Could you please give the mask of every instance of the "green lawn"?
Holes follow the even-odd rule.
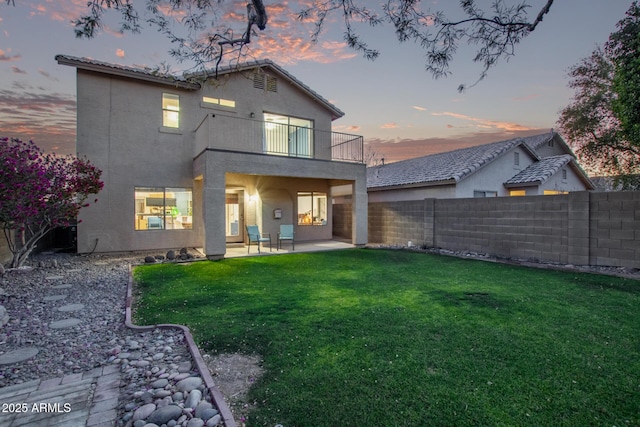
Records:
[[[403,251],[355,249],[340,251],[229,259],[188,265],[170,264],[136,267],[134,274],[140,295],[135,314],[136,324],[175,323],[189,325],[200,348],[209,353],[239,352],[262,355],[266,374],[253,387],[249,396],[259,404],[250,415],[248,426],[320,427],[367,426],[617,426],[640,425],[640,282],[598,275],[549,271]]]

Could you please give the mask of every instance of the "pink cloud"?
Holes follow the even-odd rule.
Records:
[[[413,109],[420,111],[426,111],[427,109],[427,108],[419,106],[412,106]]]
[[[457,119],[475,124],[476,127],[480,129],[490,129],[508,131],[527,131],[535,128],[516,123],[502,121],[498,121],[464,115],[462,114],[451,112],[432,112],[432,116],[445,116],[452,117]]]
[[[492,132],[479,132],[448,138],[398,139],[385,139],[375,138],[365,139],[365,145],[369,147],[381,156],[385,158],[385,162],[389,163],[448,151],[510,139],[516,137],[525,137],[540,134],[548,131],[548,129],[530,129],[525,131],[518,131],[510,132],[499,130],[495,130]]]
[[[0,62],[4,62],[15,61],[21,59],[21,55],[20,54],[10,55],[11,49],[8,49],[7,51],[0,49]]]
[[[120,58],[123,58],[125,55],[125,51],[122,49],[116,49],[116,56]]]
[[[540,94],[529,94],[527,95],[516,97],[513,98],[514,101],[527,101],[535,99],[540,97]]]
[[[397,123],[393,122],[389,123],[386,123],[380,126],[381,129],[393,129],[398,128],[398,127]]]

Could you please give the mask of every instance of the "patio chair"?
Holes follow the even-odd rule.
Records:
[[[271,237],[270,233],[261,234],[257,225],[247,225],[246,227],[248,238],[248,252],[249,254],[251,244],[254,243],[256,244],[258,249],[258,253],[260,253],[260,242],[269,242],[269,247],[270,251],[272,250]]]
[[[278,232],[277,243],[277,251],[282,247],[282,241],[291,241],[292,247],[292,251],[295,250],[294,237],[294,226],[291,224],[287,225],[280,225],[280,231]]]

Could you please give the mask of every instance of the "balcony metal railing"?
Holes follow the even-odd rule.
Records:
[[[208,114],[196,131],[196,155],[205,148],[231,149],[238,151],[255,152],[283,156],[360,163],[364,163],[363,150],[363,136],[321,130],[273,122],[215,114]]]

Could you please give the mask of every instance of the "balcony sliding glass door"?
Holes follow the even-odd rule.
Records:
[[[309,120],[269,113],[264,113],[264,149],[265,153],[285,156],[313,158],[313,122]]]

